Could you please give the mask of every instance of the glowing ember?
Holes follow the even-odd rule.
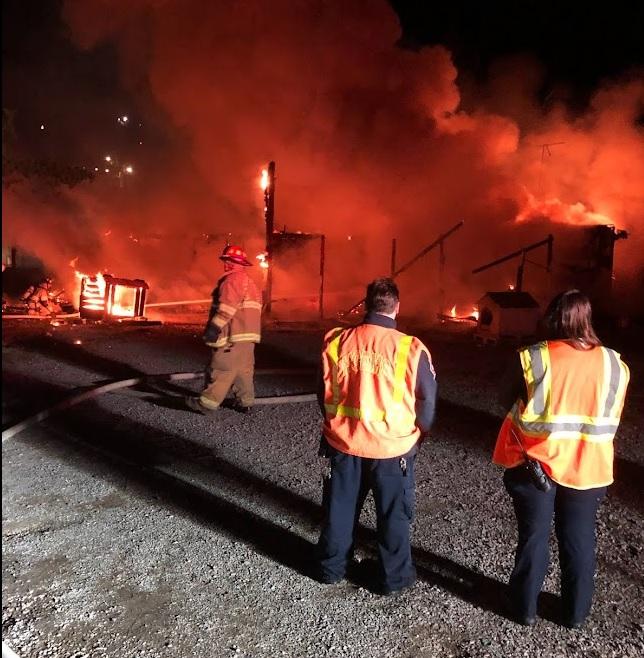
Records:
[[[77,340],[74,341],[74,344],[77,345],[81,345],[82,343],[82,341],[77,339]]]
[[[137,289],[115,284],[113,293],[109,296],[107,304],[107,314],[113,316],[135,317],[135,309]]]
[[[515,290],[515,286],[512,284],[508,284],[507,288],[509,291],[513,291]]]
[[[260,186],[263,191],[265,191],[268,187],[269,182],[268,175],[268,171],[267,169],[263,169],[261,173]]]
[[[478,307],[474,306],[472,307],[472,311],[466,315],[461,315],[457,314],[457,308],[455,303],[449,310],[444,313],[438,313],[438,319],[443,323],[447,322],[451,324],[461,324],[466,325],[466,324],[478,321],[479,314]]]

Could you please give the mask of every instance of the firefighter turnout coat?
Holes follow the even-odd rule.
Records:
[[[582,490],[606,486],[613,482],[613,440],[619,424],[629,378],[629,369],[614,350],[601,346],[586,350],[576,349],[564,340],[542,342],[520,350],[519,355],[527,393],[527,405],[522,398],[516,401],[502,424],[493,455],[493,462],[511,469],[523,462],[524,458],[518,440],[522,443],[528,455],[539,461],[552,480],[564,486]]]
[[[261,336],[261,314],[262,306],[260,293],[255,283],[246,272],[244,266],[238,266],[224,274],[219,280],[212,294],[213,300],[208,321],[208,326],[212,324],[219,330],[217,340],[207,343],[210,347],[217,348],[224,347],[233,343],[248,342],[259,343]]]
[[[419,440],[422,431],[416,426],[415,388],[420,358],[424,352],[431,365],[430,353],[420,340],[391,328],[366,323],[349,329],[336,328],[326,334],[322,355],[322,375],[324,387],[324,416],[323,435],[330,446],[341,452],[365,458],[385,459],[407,454]]]

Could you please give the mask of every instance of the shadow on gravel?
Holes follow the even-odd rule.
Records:
[[[49,419],[46,424],[57,432],[51,437],[63,444],[72,444],[79,454],[81,467],[94,475],[97,455],[117,473],[125,475],[140,486],[139,496],[159,498],[194,519],[246,543],[260,553],[308,577],[312,577],[313,543],[247,509],[217,494],[216,487],[232,491],[236,500],[244,496],[283,507],[287,517],[296,517],[313,533],[323,516],[320,505],[283,487],[265,480],[216,455],[207,447],[103,409],[95,402],[87,402]],[[415,547],[413,551],[419,578],[475,606],[505,617],[504,600],[506,586],[498,581],[446,557]],[[488,452],[499,421],[494,416],[442,401],[441,431],[453,437],[467,437],[464,441]],[[61,397],[70,391],[23,377],[13,386],[16,397],[33,395],[35,389],[51,397]],[[553,621],[557,621],[558,597],[543,593],[540,600],[540,616]],[[373,556],[376,538],[375,531],[360,525],[356,542]],[[189,481],[152,469],[178,463],[189,468]],[[350,575],[356,584],[367,587],[362,576]],[[212,489],[206,489],[214,474],[217,480]],[[637,469],[631,477],[641,477],[641,468]],[[51,448],[35,444],[37,448],[46,451]],[[473,424],[477,429],[476,435],[471,432]]]
[[[431,433],[441,440],[447,440],[476,450],[484,455],[490,461],[501,421],[497,416],[443,399],[439,399],[437,407],[436,422]],[[614,464],[615,476],[615,483],[608,488],[608,496],[619,499],[621,503],[640,513],[644,513],[644,466],[616,455]]]
[[[125,363],[99,356],[86,351],[83,347],[54,337],[46,336],[36,336],[23,341],[19,345],[21,350],[36,353],[59,360],[73,366],[78,366],[115,379],[123,379],[142,376],[144,373]]]
[[[125,476],[139,487],[138,496],[158,498],[195,520],[245,543],[261,554],[307,577],[313,577],[312,561],[314,545],[308,540],[230,500],[246,497],[267,502],[267,507],[280,506],[284,511],[284,516],[296,519],[312,533],[316,531],[322,517],[322,507],[313,501],[251,473],[226,460],[216,456],[211,449],[107,411],[95,403],[89,402],[47,420],[47,426],[53,428],[52,439],[77,450],[79,467],[95,476],[97,456],[115,472]],[[446,591],[475,606],[505,617],[504,602],[505,585],[446,557],[415,547],[413,551],[419,578]],[[374,531],[361,525],[358,530],[357,543],[366,554],[374,555],[376,536]],[[352,569],[348,576],[356,585],[374,589],[375,582]],[[188,477],[180,479],[171,474],[160,472],[153,467],[166,468],[171,464],[183,466]],[[34,444],[39,450],[50,451],[50,446]],[[546,609],[543,616],[554,620],[553,615]],[[217,490],[228,491],[228,496],[218,495]],[[548,607],[554,610],[556,598]]]

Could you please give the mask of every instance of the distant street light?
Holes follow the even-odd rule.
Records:
[[[123,188],[125,186],[124,179],[126,175],[134,175],[134,167],[130,164],[120,164],[118,157],[114,157],[110,155],[106,155],[104,158],[105,162],[110,164],[112,168],[104,168],[104,172],[107,174],[111,173],[111,172],[115,174],[119,181],[119,187]],[[95,166],[95,171],[99,171],[99,168]]]
[[[121,125],[127,125],[129,118],[127,115],[122,115],[117,118],[118,123]]]

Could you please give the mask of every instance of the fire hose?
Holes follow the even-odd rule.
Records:
[[[70,397],[2,431],[2,442],[14,437],[25,429],[47,418],[57,412],[74,406],[84,401],[112,391],[130,387],[153,380],[178,381],[190,380],[203,376],[203,371],[195,372],[174,373],[161,375],[151,375],[121,380],[98,386]],[[316,394],[295,394],[282,396],[270,396],[255,399],[255,404],[262,405],[295,403],[316,401]],[[255,374],[270,375],[301,374],[311,372],[302,369],[256,369]],[[194,486],[193,482],[185,476],[171,468],[163,466],[154,466],[153,469]],[[20,658],[3,640],[2,645],[2,658]]]
[[[149,375],[121,380],[98,386],[70,397],[46,409],[41,411],[2,431],[2,439],[3,443],[29,427],[49,417],[55,413],[69,408],[82,402],[119,389],[127,388],[155,380],[174,381],[183,381],[203,377],[203,371],[156,375]],[[262,405],[297,403],[315,401],[318,397],[313,393],[299,394],[256,398],[255,404]],[[292,369],[257,369],[255,374],[268,375],[303,374],[311,371]]]
[[[79,312],[74,313],[47,315],[11,314],[2,314],[2,319],[21,319],[44,320],[51,320],[49,321],[65,318],[79,317]]]

